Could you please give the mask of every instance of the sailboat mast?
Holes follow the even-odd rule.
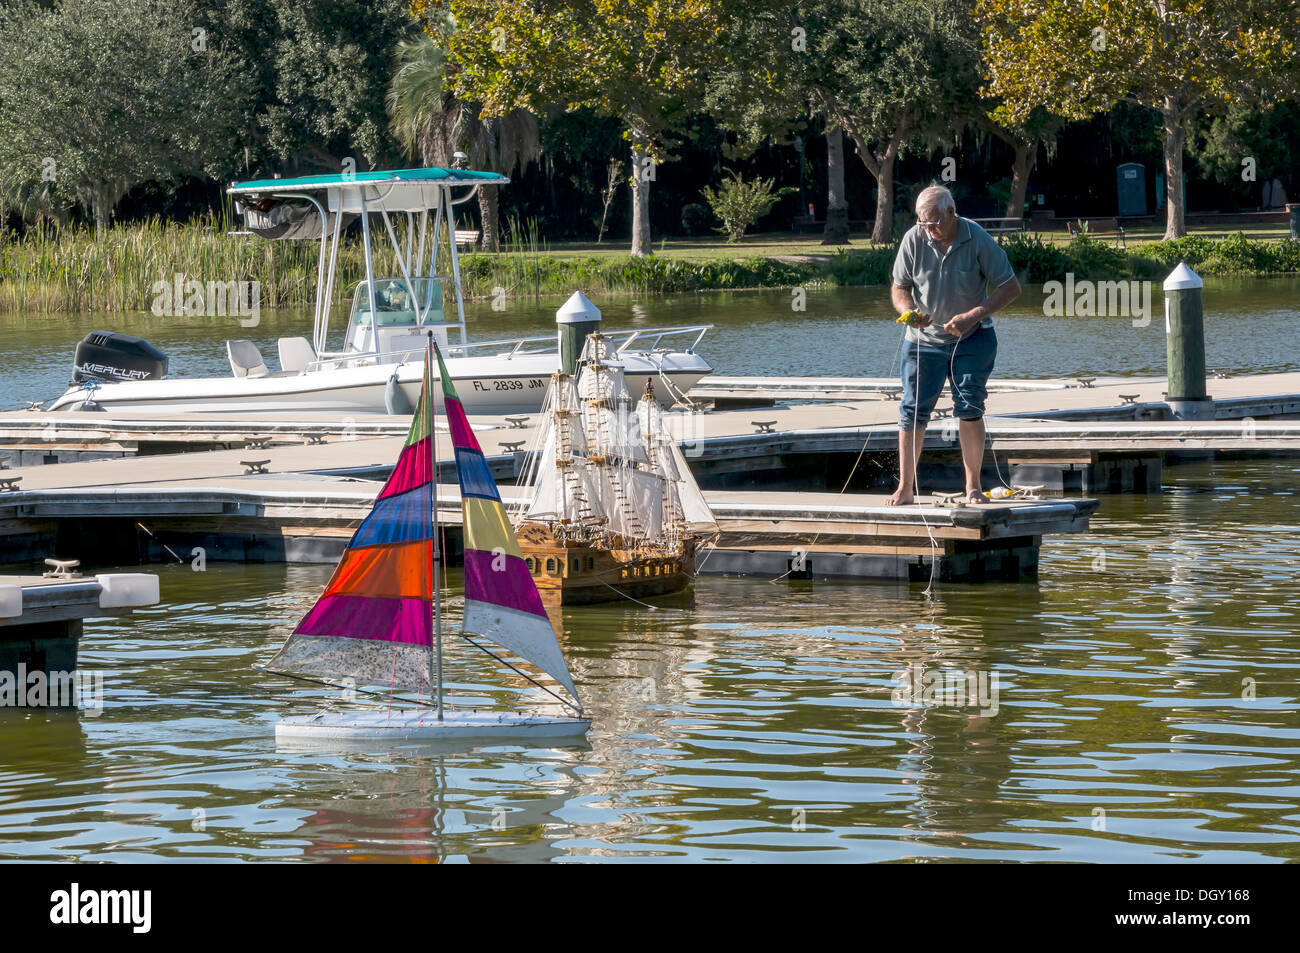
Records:
[[[430,507],[433,538],[431,548],[431,576],[433,592],[433,624],[436,664],[436,703],[437,719],[440,723],[444,717],[443,694],[443,661],[441,616],[439,526],[437,507],[437,482],[438,478],[436,449],[435,408],[436,400],[432,384],[433,342],[433,331],[429,330],[427,338],[424,389],[426,397],[429,437]]]

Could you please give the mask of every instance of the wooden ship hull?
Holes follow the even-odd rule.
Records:
[[[555,607],[619,601],[628,597],[639,599],[676,593],[688,587],[694,580],[696,539],[688,536],[670,551],[645,552],[593,546],[578,540],[560,538],[545,524],[524,521],[517,529],[519,544],[545,606]]]

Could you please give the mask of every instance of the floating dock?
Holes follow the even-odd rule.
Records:
[[[11,562],[56,555],[108,562],[207,559],[329,562],[335,560],[392,466],[409,425],[405,417],[292,413],[274,415],[15,412],[0,413],[0,559]],[[1062,497],[971,506],[939,505],[924,494],[918,506],[886,507],[881,491],[894,481],[897,443],[897,383],[871,379],[705,379],[691,394],[695,406],[668,415],[672,429],[718,517],[722,535],[700,555],[701,571],[801,578],[973,579],[1032,577],[1043,536],[1086,531],[1097,500]],[[988,400],[986,487],[1006,483],[1039,486],[1042,494],[1157,491],[1167,462],[1200,454],[1297,454],[1300,445],[1300,392],[1300,373],[1210,380],[1215,420],[1171,420],[1162,378],[998,381]],[[475,417],[477,434],[498,482],[515,478],[535,437],[535,416]],[[940,406],[928,431],[921,479],[924,488],[961,489],[957,422]],[[459,501],[453,486],[445,486],[441,500],[453,558],[458,544]],[[451,446],[443,433],[437,443],[442,481],[452,481]],[[769,400],[768,407],[734,406],[727,410],[729,396],[742,403]]]
[[[1213,421],[1171,420],[1162,377],[997,382],[988,399],[986,480],[1048,485],[1047,491],[1148,491],[1158,488],[1161,464],[1178,453],[1296,453],[1300,445],[1300,413],[1300,373],[1210,379],[1215,414]],[[773,378],[766,399],[769,406],[701,411],[726,392],[754,400],[764,389],[760,379],[710,377],[691,390],[697,409],[668,415],[669,424],[704,486],[756,488],[800,475],[811,489],[839,489],[843,457],[889,457],[897,449],[897,382],[877,379]],[[407,420],[383,415],[346,417],[305,413],[268,415],[58,413],[0,412],[0,464],[13,469],[56,463],[220,449],[309,445],[405,434]],[[922,459],[928,484],[951,490],[958,426],[946,402],[939,407],[927,431],[926,449],[939,453]],[[474,418],[488,456],[513,454],[531,445],[536,419],[521,415]],[[873,482],[850,484],[859,490],[885,486],[887,478],[868,465],[863,471]],[[498,463],[497,477],[508,478],[508,465]]]
[[[154,574],[122,573],[81,576],[73,561],[43,576],[21,575],[0,575],[0,707],[73,707],[81,704],[80,684],[75,681],[79,643],[85,618],[130,614],[135,608],[159,602],[159,578]]]
[[[0,496],[0,544],[5,562],[21,561],[52,553],[113,562],[211,560],[333,562],[367,511],[404,438],[384,437],[329,444],[263,448],[252,461],[247,450],[227,450],[32,467],[14,473],[24,481]],[[1022,578],[1036,574],[1038,548],[1044,534],[1085,531],[1097,500],[995,502],[980,506],[941,504],[923,496],[921,506],[890,507],[879,494],[706,491],[722,532],[699,560],[704,572],[781,575],[793,571],[796,578],[922,578],[934,571],[944,579]],[[439,517],[449,529],[448,556],[459,556],[460,497],[454,484],[439,487]],[[450,442],[439,433],[438,452],[450,477]],[[501,469],[516,465],[514,452],[494,459]],[[508,504],[515,497],[508,485],[501,493]]]

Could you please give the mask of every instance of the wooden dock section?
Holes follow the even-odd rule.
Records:
[[[370,508],[380,483],[351,474],[370,469],[381,475],[396,457],[404,438],[380,437],[346,443],[268,448],[261,452],[265,473],[247,473],[242,449],[30,467],[14,473],[24,481],[0,497],[0,559],[11,562],[55,554],[105,562],[218,560],[332,562]],[[928,578],[931,568],[944,579],[1022,578],[1036,574],[1038,549],[1044,534],[1085,531],[1097,500],[995,502],[980,506],[936,505],[930,497],[913,506],[888,507],[879,494],[742,493],[711,491],[706,494],[717,515],[722,535],[700,554],[703,572],[783,575],[793,570],[796,578]],[[449,557],[459,556],[460,500],[455,485],[439,486],[439,517],[449,529]],[[450,457],[449,437],[439,434],[439,457]],[[508,504],[519,494],[507,485],[501,493]],[[513,465],[514,453],[496,459],[502,465]]]
[[[331,561],[362,518],[397,455],[410,422],[404,417],[294,413],[267,415],[51,413],[17,411],[0,414],[0,546],[7,561],[56,555],[108,562],[207,559]],[[709,411],[679,409],[668,416],[671,426],[719,518],[722,535],[700,558],[703,571],[796,577],[909,578],[1018,578],[1034,574],[1043,536],[1086,531],[1096,500],[1020,501],[987,505],[886,507],[879,491],[895,473],[898,401],[890,399],[891,380],[773,379],[773,406]],[[1198,422],[1169,419],[1162,378],[1000,382],[988,400],[986,486],[1005,482],[1043,486],[1046,494],[1155,491],[1165,463],[1190,454],[1297,454],[1300,448],[1300,391],[1300,373],[1210,380],[1217,418]],[[475,417],[475,429],[499,483],[515,478],[536,435],[536,417]],[[941,405],[927,433],[922,490],[961,488],[956,422]],[[706,379],[703,384],[750,400],[766,386],[763,381]],[[454,529],[459,520],[458,498],[451,486],[444,488],[443,519]],[[452,483],[450,440],[439,435],[440,481]]]

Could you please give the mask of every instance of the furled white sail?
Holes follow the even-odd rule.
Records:
[[[622,402],[614,406],[599,404],[589,404],[582,410],[588,447],[591,454],[641,463],[649,463],[643,441],[638,417],[630,402]]]
[[[662,442],[671,455],[675,466],[682,478],[675,482],[683,515],[688,531],[704,535],[716,533],[720,531],[715,518],[698,485],[691,474],[684,456],[675,441],[669,438]]]
[[[623,366],[616,360],[612,360],[607,339],[598,334],[592,334],[585,340],[580,359],[582,368],[578,376],[577,389],[579,397],[584,401],[625,399],[629,396],[625,381]]]
[[[561,520],[565,514],[565,503],[562,482],[559,477],[561,469],[557,466],[556,445],[556,435],[554,429],[547,428],[545,442],[541,451],[537,467],[537,477],[533,494],[524,510],[528,518],[539,520]]]
[[[663,483],[661,478],[651,471],[626,468],[602,467],[598,470],[603,476],[604,491],[603,504],[612,531],[637,539],[652,539],[663,535]]]
[[[662,409],[652,397],[644,397],[638,404],[638,416],[655,467],[669,484],[666,491],[669,504],[679,510],[688,532],[704,535],[718,532],[716,521],[696,482],[682,453],[667,425]]]

